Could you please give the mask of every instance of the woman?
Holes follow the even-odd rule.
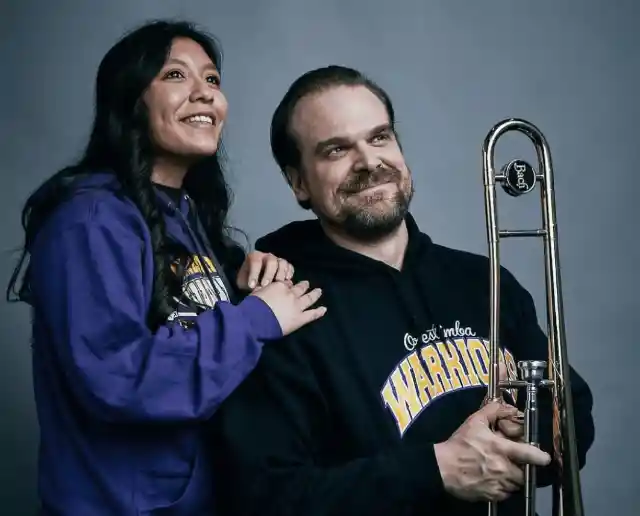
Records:
[[[282,336],[323,315],[324,307],[311,308],[321,295],[305,282],[292,286],[289,263],[254,252],[243,263],[244,253],[227,235],[226,225],[229,197],[219,158],[220,136],[228,106],[220,87],[220,54],[213,40],[185,23],[153,22],[127,35],[105,55],[97,74],[95,123],[86,151],[79,163],[56,174],[34,193],[24,207],[25,253],[8,289],[13,292],[25,255],[30,259],[18,297],[33,306],[33,354],[35,395],[41,432],[39,487],[44,515],[211,515],[212,480],[205,446],[204,425],[219,405],[252,370],[265,342]],[[238,289],[229,284],[228,277],[237,277]],[[254,290],[243,297],[241,290]]]

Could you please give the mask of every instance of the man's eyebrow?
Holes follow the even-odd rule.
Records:
[[[317,143],[315,147],[316,153],[320,152],[324,149],[330,146],[339,145],[348,145],[350,142],[350,138],[343,136],[335,136],[330,138],[323,140]],[[391,131],[391,126],[388,122],[377,126],[370,130],[367,135],[369,138],[378,134]]]

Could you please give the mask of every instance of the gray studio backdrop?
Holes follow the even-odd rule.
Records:
[[[485,134],[498,119],[513,116],[528,118],[544,131],[552,147],[556,176],[560,245],[570,358],[591,384],[595,395],[596,441],[582,476],[588,516],[639,514],[640,492],[637,480],[638,444],[637,362],[640,358],[637,328],[639,246],[634,202],[638,193],[638,94],[640,90],[637,25],[640,5],[632,0],[535,1],[315,0],[124,1],[110,2],[63,0],[3,2],[0,23],[2,58],[0,140],[2,144],[0,206],[2,221],[0,268],[4,285],[14,263],[8,251],[20,244],[19,213],[23,200],[43,178],[78,155],[86,139],[92,112],[93,79],[100,57],[123,31],[151,17],[184,16],[203,24],[219,36],[225,49],[224,87],[231,105],[226,134],[230,177],[236,193],[232,222],[246,230],[252,240],[292,219],[309,217],[298,208],[269,155],[268,124],[274,107],[292,80],[307,69],[331,63],[350,64],[367,72],[387,88],[396,104],[400,130],[418,190],[412,210],[422,227],[438,242],[475,252],[486,253],[480,147]],[[1,303],[0,310],[2,357],[0,364],[0,512],[7,516],[32,514],[35,503],[35,478],[38,431],[32,398],[29,341],[29,314],[25,307]],[[505,241],[504,262],[532,292],[544,317],[541,241]],[[539,223],[538,195],[515,201],[500,195],[501,220],[506,227],[527,228]],[[499,163],[513,157],[533,158],[532,149],[522,136],[505,137],[499,145]],[[546,490],[543,509],[549,506]]]

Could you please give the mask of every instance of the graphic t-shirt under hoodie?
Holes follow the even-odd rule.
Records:
[[[296,280],[309,280],[312,286],[324,289],[320,304],[327,306],[327,315],[267,348],[257,368],[223,405],[218,415],[219,447],[225,455],[220,467],[225,473],[225,503],[231,504],[228,514],[251,516],[454,516],[487,515],[487,503],[468,503],[455,499],[445,491],[432,445],[445,440],[483,403],[488,380],[489,282],[487,258],[437,245],[418,229],[412,217],[408,215],[409,242],[401,272],[383,263],[337,246],[326,237],[317,221],[294,222],[258,241],[255,247],[289,260],[296,267]],[[515,376],[518,359],[547,359],[547,340],[538,325],[532,298],[510,273],[503,269],[501,313],[503,354],[511,378]],[[592,395],[586,383],[573,370],[572,375],[579,456],[582,465],[593,440]],[[551,451],[550,396],[543,397],[540,431],[543,449]],[[499,508],[500,516],[523,515],[523,498],[516,494]],[[540,483],[548,482],[547,468],[539,473]],[[523,392],[519,392],[516,402],[523,407]]]

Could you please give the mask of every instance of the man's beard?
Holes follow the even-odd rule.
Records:
[[[394,168],[383,167],[372,170],[362,170],[351,175],[340,188],[338,193],[344,200],[336,217],[325,221],[341,232],[361,242],[372,242],[382,239],[397,230],[404,220],[408,211],[414,192],[412,183],[403,182],[402,172]],[[369,196],[358,194],[366,189],[392,182],[398,189],[391,198],[382,199],[383,192],[376,192]],[[357,195],[361,196],[356,203],[350,202]]]

